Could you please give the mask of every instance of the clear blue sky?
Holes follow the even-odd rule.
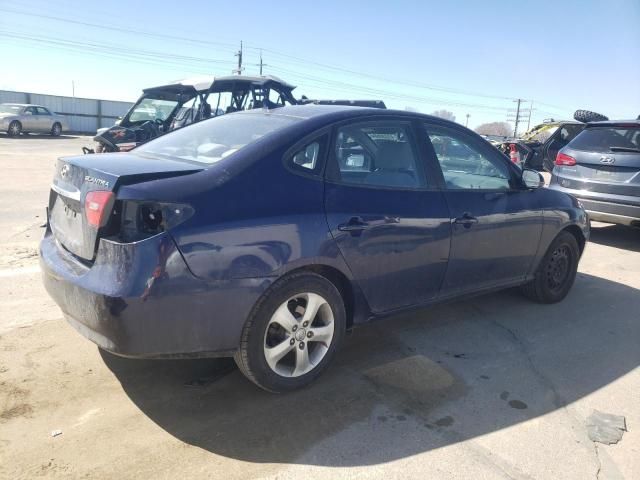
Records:
[[[411,107],[426,113],[439,109],[451,110],[462,124],[470,113],[469,127],[489,121],[503,121],[515,97],[534,101],[533,121],[552,116],[568,118],[576,108],[592,109],[616,118],[635,118],[640,112],[640,0],[524,1],[344,1],[301,2],[279,1],[131,1],[113,0],[97,2],[23,0],[19,2],[0,1],[0,89],[7,89],[69,95],[73,79],[76,96],[128,100],[135,100],[142,88],[197,74],[230,75],[240,40],[245,42],[245,73],[257,73],[258,51],[262,48],[266,71],[298,85],[295,94],[326,98],[381,98],[392,108]]]

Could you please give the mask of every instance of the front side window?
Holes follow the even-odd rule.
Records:
[[[511,175],[508,167],[498,153],[491,155],[484,146],[471,137],[449,128],[432,125],[426,125],[427,134],[441,168],[447,188],[452,190],[459,189],[479,189],[496,190],[509,189]]]
[[[331,179],[343,183],[394,188],[420,188],[425,186],[424,172],[411,133],[411,126],[408,122],[390,121],[377,121],[348,125],[338,128],[333,153],[333,171],[330,175]]]

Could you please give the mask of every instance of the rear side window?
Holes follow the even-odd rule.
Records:
[[[50,115],[50,112],[45,108],[41,107],[37,107],[37,113],[40,115]]]
[[[381,120],[342,126],[337,129],[333,151],[333,162],[329,176],[331,180],[343,183],[404,189],[421,188],[425,186],[424,170],[420,161],[412,134],[410,123],[390,120]]]
[[[442,171],[447,188],[452,190],[469,189],[500,190],[510,189],[510,171],[505,160],[496,150],[495,154],[475,139],[452,129],[435,125],[425,125],[429,139],[434,150]]]
[[[585,129],[570,143],[569,147],[578,150],[602,153],[608,153],[626,149],[635,150],[640,149],[640,127],[630,126],[626,127],[608,126],[590,127]]]

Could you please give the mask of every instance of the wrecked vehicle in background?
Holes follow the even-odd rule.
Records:
[[[172,130],[209,118],[227,113],[258,108],[275,108],[298,103],[291,93],[295,87],[273,76],[230,76],[195,80],[187,79],[172,84],[144,89],[142,95],[120,121],[112,127],[99,129],[94,139],[96,144],[94,149],[83,148],[84,153],[94,153],[128,151]]]
[[[585,110],[577,110],[574,114],[574,121],[563,121],[548,119],[523,134],[520,138],[506,140],[496,146],[515,163],[522,167],[551,172],[558,152],[563,148],[584,129],[586,122],[609,120],[603,115]]]
[[[128,151],[163,134],[199,121],[224,114],[253,109],[270,109],[299,104],[344,105],[378,108],[386,108],[384,102],[377,100],[311,100],[304,96],[299,100],[294,97],[292,92],[296,87],[274,76],[245,76],[236,75],[203,79],[196,81],[188,79],[171,84],[145,89],[142,95],[120,121],[112,127],[99,129],[94,139],[96,144],[94,149],[83,148],[84,153],[94,153]]]

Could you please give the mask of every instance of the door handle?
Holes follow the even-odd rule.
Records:
[[[470,214],[469,212],[465,212],[462,216],[455,219],[454,222],[456,224],[460,224],[464,226],[465,228],[469,228],[474,224],[478,223],[478,219]]]
[[[351,217],[348,222],[338,225],[338,230],[347,232],[360,231],[365,229],[370,225],[360,217]]]

